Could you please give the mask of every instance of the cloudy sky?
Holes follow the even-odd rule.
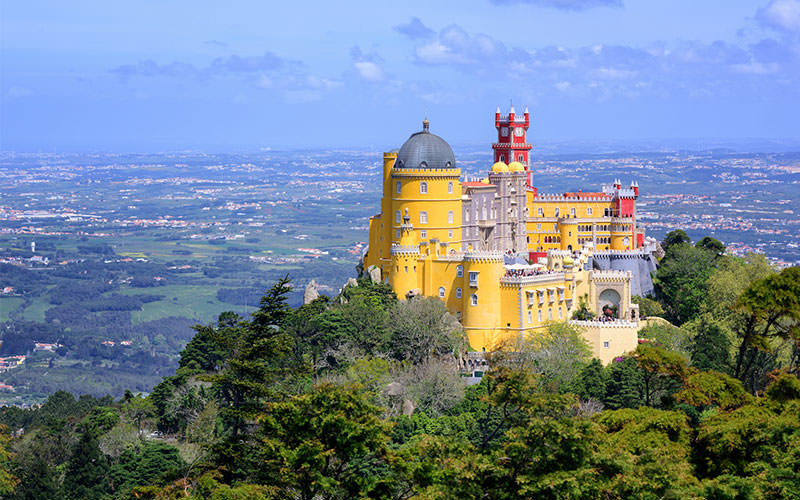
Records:
[[[432,130],[455,144],[489,143],[492,139],[494,107],[507,108],[511,98],[518,110],[527,105],[534,116],[531,140],[641,139],[646,138],[800,138],[800,0],[502,0],[304,1],[76,1],[0,0],[0,149],[26,151],[143,151],[188,149],[228,151],[294,147],[339,147],[384,148],[401,144],[428,114]]]

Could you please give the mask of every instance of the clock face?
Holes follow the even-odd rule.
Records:
[[[517,137],[521,137],[522,136],[524,132],[523,128],[516,128],[515,130],[515,134]]]
[[[509,132],[507,127],[502,127],[501,129],[501,133],[504,137],[508,136],[508,134]]]

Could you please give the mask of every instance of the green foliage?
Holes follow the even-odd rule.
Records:
[[[283,402],[272,403],[261,420],[260,441],[258,450],[259,468],[255,476],[260,481],[275,484],[290,497],[311,500],[320,496],[342,498],[362,497],[379,486],[369,471],[382,466],[387,451],[389,426],[378,418],[379,410],[371,405],[359,389],[323,384],[304,394]]]
[[[738,407],[750,401],[751,397],[745,390],[740,381],[724,374],[710,371],[704,371],[691,374],[686,378],[683,389],[675,395],[677,399],[693,406],[701,406],[716,405],[723,409],[728,409]]]
[[[654,300],[648,297],[644,297],[633,295],[630,300],[639,306],[640,317],[645,318],[653,316],[658,317],[662,317],[665,313],[665,312],[661,304]]]
[[[7,447],[10,440],[7,427],[0,425],[0,498],[10,496],[14,491],[19,481],[12,473],[10,469],[12,454],[8,451]]]
[[[599,359],[595,358],[581,368],[577,375],[570,383],[565,386],[566,391],[577,395],[585,400],[590,400],[602,401],[606,396],[609,373],[604,367]]]
[[[454,316],[449,313],[444,303],[437,298],[429,297],[416,297],[410,300],[401,301],[394,305],[390,313],[391,331],[391,350],[395,358],[401,360],[408,360],[415,364],[426,362],[432,357],[438,357],[460,355],[466,347],[466,339],[461,326]]]
[[[717,255],[722,255],[725,251],[725,245],[718,240],[712,237],[706,236],[696,242],[695,247],[704,249],[712,252]]]
[[[608,368],[608,377],[606,385],[606,393],[603,401],[606,406],[612,409],[629,408],[634,408],[638,407],[644,403],[643,385],[643,373],[639,368],[635,359],[631,357],[626,357],[618,361],[614,361]]]
[[[714,270],[716,256],[710,251],[684,244],[670,245],[654,277],[654,285],[657,297],[664,306],[666,319],[678,326],[691,319],[699,313],[707,292],[707,280]]]
[[[654,342],[658,346],[670,351],[678,353],[689,358],[693,343],[690,332],[683,328],[677,327],[670,324],[660,323],[652,323],[638,331],[639,338],[647,339]]]
[[[686,244],[690,243],[691,241],[687,234],[682,230],[679,229],[668,232],[661,244],[662,247],[665,252],[671,247],[675,245]]]
[[[709,321],[704,315],[697,323],[694,327],[695,333],[691,350],[691,362],[692,366],[699,370],[711,370],[727,374],[730,370],[730,352],[731,344],[723,329],[718,323]]]

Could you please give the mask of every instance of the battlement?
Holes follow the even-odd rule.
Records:
[[[614,198],[609,194],[599,194],[595,196],[590,196],[588,195],[580,197],[570,196],[565,196],[564,194],[544,193],[538,193],[535,198],[535,201],[571,202],[583,202],[610,201]]]
[[[644,257],[649,257],[651,252],[646,249],[637,249],[633,250],[595,250],[593,254],[595,258],[611,257],[620,258],[627,258],[636,259]]]
[[[468,251],[463,254],[463,260],[473,262],[497,262],[502,263],[504,256],[503,252],[495,251]]]
[[[633,277],[631,271],[613,270],[592,270],[590,277],[591,281],[614,282],[620,282],[629,280]]]
[[[442,169],[430,168],[415,168],[393,167],[391,171],[392,177],[427,177],[448,178],[452,178],[456,179],[460,178],[461,172],[459,168]]]
[[[420,256],[420,250],[419,246],[402,245],[394,244],[391,248],[391,255],[407,255],[414,256],[412,255]]]
[[[500,279],[501,285],[515,285],[513,286],[523,285],[545,283],[560,283],[565,281],[565,273],[561,272],[552,272],[548,273],[526,276],[505,276]]]
[[[590,328],[638,328],[638,321],[621,320],[607,321],[606,322],[594,320],[569,320],[568,323],[574,326],[580,326]]]

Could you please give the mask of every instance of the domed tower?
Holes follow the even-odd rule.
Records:
[[[449,248],[460,248],[462,239],[461,230],[462,223],[460,171],[457,167],[453,151],[447,142],[440,137],[430,132],[430,122],[425,118],[422,131],[412,134],[399,150],[390,173],[391,180],[389,192],[383,195],[391,199],[392,228],[391,243],[398,243],[401,236],[402,214],[408,214],[418,241],[428,241],[435,239],[448,244]]]

